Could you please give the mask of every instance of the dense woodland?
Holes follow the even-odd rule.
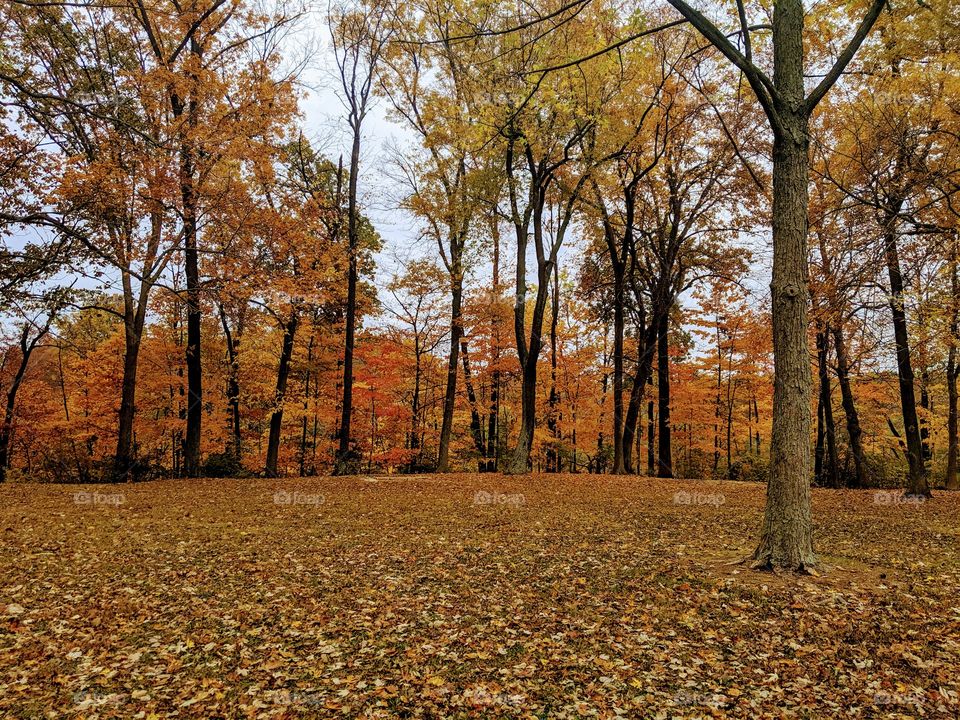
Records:
[[[543,0],[534,8],[512,2],[364,0],[322,8],[238,0],[86,0],[68,3],[7,0],[0,11],[0,287],[3,309],[1,464],[7,478],[80,481],[176,476],[294,475],[449,471],[624,473],[694,478],[767,479],[772,440],[776,293],[771,296],[771,228],[777,233],[777,146],[795,116],[782,67],[771,75],[779,32],[770,2],[721,3],[706,10],[723,31],[706,39],[684,3]],[[948,0],[821,4],[806,8],[800,91],[810,93],[800,144],[809,159],[808,263],[786,294],[797,296],[809,370],[808,426],[812,481],[827,487],[957,487],[960,311],[960,7]],[[335,128],[323,127],[300,109],[318,76],[343,103]],[[376,228],[384,207],[408,220],[409,237],[385,242]],[[402,139],[386,145],[370,133],[371,119],[386,116]],[[844,57],[851,35],[863,45]]]

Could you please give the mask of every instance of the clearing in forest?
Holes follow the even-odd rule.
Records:
[[[817,549],[827,571],[820,577],[781,577],[730,564],[751,551],[762,514],[764,487],[752,484],[585,476],[446,475],[417,477],[170,481],[114,486],[0,485],[0,717],[62,717],[442,718],[907,717],[952,718],[960,714],[960,494],[939,493],[933,501],[912,504],[884,491],[813,491]]]

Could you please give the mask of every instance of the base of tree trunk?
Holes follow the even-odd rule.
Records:
[[[776,547],[770,536],[765,534],[753,555],[746,559],[752,569],[762,571],[783,572],[812,575],[817,575],[818,560],[812,549],[812,542],[804,542]]]
[[[509,455],[501,465],[501,472],[505,475],[525,475],[530,473],[530,464],[528,452],[521,446]]]

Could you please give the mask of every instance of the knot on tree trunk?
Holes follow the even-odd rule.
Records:
[[[781,298],[793,300],[799,298],[805,298],[807,295],[807,288],[805,284],[788,282],[783,284],[771,284],[771,290],[774,298]]]

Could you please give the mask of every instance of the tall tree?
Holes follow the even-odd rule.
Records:
[[[381,0],[365,0],[357,5],[336,7],[330,12],[329,23],[340,88],[340,97],[346,108],[346,117],[351,137],[347,195],[347,241],[349,257],[345,327],[341,417],[334,473],[340,475],[354,471],[356,465],[351,446],[351,424],[353,409],[354,359],[358,304],[359,256],[361,249],[361,229],[359,203],[359,178],[363,124],[370,109],[380,64],[394,28],[391,6]]]
[[[773,236],[772,317],[775,365],[773,431],[771,439],[771,467],[761,539],[753,557],[754,567],[802,571],[816,566],[810,514],[810,413],[811,383],[807,337],[807,216],[809,169],[809,123],[812,112],[840,77],[872,29],[887,0],[873,0],[849,42],[809,94],[805,89],[804,9],[802,0],[777,0],[772,13],[773,79],[754,62],[752,30],[741,2],[739,7],[741,51],[711,20],[683,0],[668,0],[714,47],[743,72],[766,115],[772,131],[773,199],[772,214]]]

